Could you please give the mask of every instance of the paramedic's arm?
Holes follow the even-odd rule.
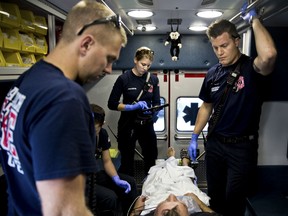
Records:
[[[110,153],[108,148],[107,150],[102,151],[102,156],[103,166],[106,173],[108,175],[111,177],[118,175],[114,165],[111,159]]]
[[[125,104],[121,103],[120,102],[117,108],[118,111],[124,111],[125,109]]]
[[[190,158],[194,161],[196,161],[198,144],[198,139],[199,135],[205,126],[208,121],[213,109],[212,103],[207,103],[203,102],[198,112],[196,120],[195,127],[190,140],[188,150]]]
[[[78,176],[60,179],[46,180],[36,182],[37,189],[40,195],[41,202],[42,208],[42,212],[44,216],[77,216],[81,215],[82,216],[94,216],[87,207],[85,203],[85,183],[86,179],[84,175],[78,175]]]
[[[127,181],[123,180],[120,179],[119,175],[118,175],[114,165],[111,159],[110,152],[109,154],[109,149],[102,151],[102,159],[104,167],[104,169],[107,175],[111,177],[113,181],[117,186],[122,188],[125,189],[125,193],[129,193],[131,191],[131,187],[129,183]]]
[[[203,102],[198,112],[196,120],[195,127],[193,133],[199,135],[207,123],[212,112],[213,107],[212,104],[213,103],[209,103]]]
[[[274,44],[273,40],[271,36],[264,26],[263,26],[258,18],[254,18],[252,22],[252,26],[255,38],[256,48],[258,56],[255,58],[254,63],[254,70],[263,75],[267,75],[271,73],[273,71],[276,58],[277,54],[277,51]]]

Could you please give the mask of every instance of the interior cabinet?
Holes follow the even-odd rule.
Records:
[[[61,34],[62,27],[67,14],[59,9],[51,6],[48,1],[16,0],[4,0],[0,2],[0,76],[0,80],[13,80],[15,79],[35,63],[46,56],[50,50],[54,47]]]

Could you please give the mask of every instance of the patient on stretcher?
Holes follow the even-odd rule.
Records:
[[[187,149],[182,149],[180,153],[182,166],[178,166],[178,161],[175,157],[175,151],[171,146],[167,151],[168,159],[150,168],[148,175],[143,184],[141,196],[137,198],[130,208],[128,216],[141,215],[179,215],[183,216],[188,215],[218,215],[213,210],[208,207],[210,198],[203,192],[199,189],[195,183],[196,177],[193,169],[189,166],[190,162]]]

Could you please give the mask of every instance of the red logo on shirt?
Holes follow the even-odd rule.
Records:
[[[244,77],[242,76],[240,76],[235,84],[235,92],[237,92],[245,87],[244,81]]]
[[[7,164],[11,167],[17,168],[17,171],[22,174],[24,174],[19,158],[16,147],[14,144],[14,140],[13,135],[15,129],[18,113],[26,97],[20,93],[18,88],[16,87],[15,87],[11,90],[10,90],[6,97],[2,106],[1,115],[0,113],[1,133],[0,142],[1,150],[7,152],[8,158]]]

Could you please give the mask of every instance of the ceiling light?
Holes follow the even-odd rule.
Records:
[[[146,11],[136,10],[134,11],[130,11],[127,13],[129,17],[130,16],[136,18],[145,18],[153,16],[153,12],[149,11]]]
[[[146,31],[153,31],[157,29],[157,27],[155,26],[145,26],[139,25],[138,27],[137,25],[137,30],[145,32]]]
[[[192,31],[203,31],[207,30],[207,26],[190,26],[188,29]]]
[[[213,10],[211,11],[201,11],[196,13],[197,16],[204,18],[214,18],[219,17],[224,13],[222,12]]]

